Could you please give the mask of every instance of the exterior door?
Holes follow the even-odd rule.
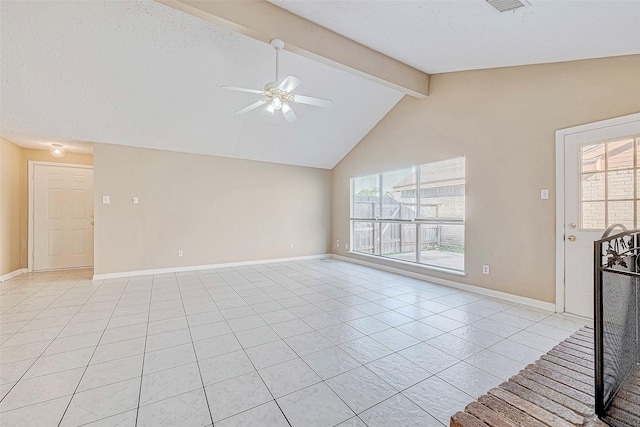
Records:
[[[593,289],[594,264],[594,241],[600,239],[605,229],[614,224],[621,224],[632,230],[640,225],[637,200],[640,193],[638,184],[640,160],[640,118],[628,122],[565,135],[564,141],[565,201],[564,217],[565,290],[564,299],[566,312],[587,317],[593,317],[594,297]]]
[[[34,164],[33,183],[33,270],[50,270],[93,266],[93,169],[88,167],[74,167]]]

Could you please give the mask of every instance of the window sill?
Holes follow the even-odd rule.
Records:
[[[432,271],[436,271],[458,276],[462,277],[466,277],[466,273],[463,271],[451,269],[425,264],[421,264],[413,262],[400,260],[392,258],[373,255],[351,251],[347,251],[349,255],[353,255],[371,260],[383,260],[383,261],[404,266],[410,266],[415,268],[427,270]]]

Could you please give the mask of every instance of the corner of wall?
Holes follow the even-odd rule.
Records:
[[[21,269],[20,235],[21,231],[20,219],[21,215],[20,200],[20,171],[22,148],[7,139],[0,139],[0,169],[2,173],[0,180],[0,277],[15,273]]]

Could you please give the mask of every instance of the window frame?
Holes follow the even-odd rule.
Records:
[[[461,275],[465,274],[465,265],[464,261],[462,270],[422,262],[422,244],[421,227],[425,224],[452,225],[462,225],[464,235],[466,231],[466,156],[457,156],[450,158],[388,171],[383,171],[350,178],[350,232],[349,241],[350,247],[349,252],[354,254],[386,259],[393,262],[406,263],[430,269]],[[464,158],[464,196],[465,206],[462,219],[451,217],[421,218],[422,180],[422,167],[436,163],[455,160]],[[382,218],[382,210],[384,206],[384,174],[413,169],[416,179],[415,189],[416,193],[415,201],[416,213],[416,219],[388,219]],[[383,235],[382,228],[385,223],[414,224],[416,228],[415,261],[399,259],[383,254]],[[358,178],[370,177],[375,175],[378,192],[378,200],[375,215],[371,218],[354,217],[354,201],[356,182]],[[374,243],[372,253],[362,252],[354,250],[354,225],[358,222],[372,223],[374,227],[373,232],[375,236],[377,226],[378,236],[373,238]],[[466,240],[462,247],[466,250]],[[399,231],[402,233],[402,224]]]
[[[578,230],[587,232],[596,231],[602,231],[614,223],[610,223],[610,216],[609,207],[610,203],[630,202],[632,204],[633,220],[633,225],[630,227],[634,229],[640,225],[640,213],[638,209],[638,203],[640,203],[640,188],[637,181],[640,176],[640,162],[638,158],[640,155],[640,135],[636,134],[626,136],[603,141],[583,143],[579,145],[578,166]],[[632,173],[633,186],[631,198],[610,198],[609,195],[610,190],[609,186],[610,174],[628,171]],[[633,164],[630,166],[615,168],[610,168],[609,163],[610,152],[609,148],[609,144],[620,142],[631,139]],[[603,175],[604,198],[584,200],[584,177],[588,175],[596,175],[599,174]],[[583,163],[583,149],[587,147],[595,147],[600,145],[604,148],[602,156],[604,166],[601,170],[589,171],[585,171]],[[604,215],[602,219],[604,224],[604,228],[599,228],[585,227],[585,218],[584,209],[585,203],[602,203],[604,207]]]

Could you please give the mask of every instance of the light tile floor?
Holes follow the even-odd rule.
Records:
[[[97,281],[91,281],[91,270],[26,274],[0,284],[0,426],[211,426],[391,426],[448,426],[450,415],[532,362],[584,324],[578,319],[335,260],[317,260]]]

